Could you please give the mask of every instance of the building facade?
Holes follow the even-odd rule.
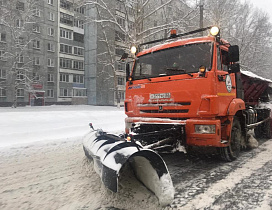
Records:
[[[72,0],[0,0],[0,32],[1,36],[0,43],[0,106],[23,105],[77,104],[104,105],[123,105],[125,97],[126,69],[126,63],[120,59],[124,52],[128,53],[131,46],[143,42],[168,36],[171,28],[177,28],[179,33],[189,29],[197,28],[198,22],[195,15],[188,6],[178,0],[174,0],[166,4],[162,1],[151,0],[144,4],[140,1],[124,0],[90,0],[86,1]],[[132,61],[134,55],[129,55]]]
[[[119,104],[123,105],[125,96],[125,63],[120,60],[123,53],[128,49],[126,39],[126,35],[124,30],[127,26],[128,21],[125,18],[132,18],[127,16],[125,9],[124,2],[115,0],[111,1],[107,1],[106,4],[107,9],[103,11],[100,10],[99,6],[92,4],[87,4],[86,9],[86,14],[90,21],[87,21],[85,27],[85,76],[88,100],[88,104],[95,105],[115,105]]]
[[[85,11],[85,7],[76,7],[73,1],[63,0],[0,0],[0,32],[1,36],[0,43],[0,106],[27,105],[74,104],[87,104],[86,91],[84,84],[84,35],[83,18]]]
[[[85,29],[85,76],[88,100],[88,104],[97,105],[124,105],[126,75],[125,73],[126,63],[119,60],[124,52],[128,53],[131,46],[152,40],[166,37],[170,35],[170,30],[174,28],[180,33],[193,29],[198,28],[199,23],[196,15],[191,8],[179,0],[167,1],[150,0],[143,3],[143,1],[121,0],[107,0],[102,2],[101,0],[88,0],[86,11],[86,15],[90,20],[86,22]],[[129,57],[133,59],[134,55],[129,54]],[[130,67],[133,65],[130,62]]]

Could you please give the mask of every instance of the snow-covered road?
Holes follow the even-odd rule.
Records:
[[[154,195],[139,183],[129,171],[125,170],[121,174],[119,185],[120,191],[115,194],[108,191],[101,183],[99,176],[95,173],[90,162],[85,157],[82,149],[81,138],[89,130],[88,123],[93,122],[96,127],[100,127],[112,132],[119,133],[123,131],[125,115],[122,110],[112,107],[73,106],[54,106],[50,107],[29,107],[14,109],[0,107],[0,209],[8,210],[13,209],[140,209],[160,209],[157,199]],[[167,210],[174,209],[260,209],[272,209],[272,140],[261,140],[261,145],[256,149],[242,152],[241,157],[236,161],[228,163],[204,155],[196,156],[188,156],[182,153],[168,154],[163,155],[172,177],[176,191],[174,201],[171,207],[166,207]]]
[[[45,107],[30,107],[6,108],[0,107],[0,147],[12,146],[20,144],[31,143],[39,141],[53,141],[66,139],[73,139],[76,137],[81,137],[89,131],[89,123],[93,123],[95,128],[102,128],[107,131],[119,133],[123,132],[125,124],[124,121],[125,115],[123,109],[118,109],[114,107],[78,106],[47,106]]]

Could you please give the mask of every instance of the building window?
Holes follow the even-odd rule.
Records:
[[[125,71],[125,63],[123,62],[117,62],[117,70],[121,71]]]
[[[6,70],[2,69],[0,69],[0,78],[2,79],[6,79]]]
[[[41,11],[39,8],[34,8],[33,16],[40,17]]]
[[[24,72],[20,71],[18,71],[16,77],[17,80],[24,80],[25,77]]]
[[[19,1],[16,3],[16,9],[19,10],[24,11],[24,3]]]
[[[83,97],[87,96],[85,87],[84,89],[82,88],[83,89],[78,88],[74,88],[76,89],[73,89],[73,96],[76,97]]]
[[[73,6],[71,2],[64,0],[60,0],[60,7],[67,10],[71,10],[72,6]]]
[[[24,45],[24,38],[23,37],[19,37],[16,41],[16,44],[19,45]]]
[[[74,20],[74,26],[82,29],[84,28],[84,24],[83,20]]]
[[[48,67],[54,67],[54,60],[50,58],[48,58],[48,62],[47,63]]]
[[[1,88],[0,86],[0,97],[6,97],[6,89],[5,88]]]
[[[48,0],[48,4],[51,5],[53,5],[53,0]]]
[[[40,49],[40,40],[33,40],[33,48],[36,49]]]
[[[54,13],[50,12],[49,13],[49,19],[50,21],[54,21]]]
[[[118,17],[117,15],[116,20],[117,18],[117,22],[121,27],[125,28],[125,19],[121,17]]]
[[[54,93],[53,89],[48,89],[47,92],[47,97],[49,98],[53,98],[54,97]]]
[[[60,23],[62,23],[68,25],[73,26],[73,18],[74,20],[73,16],[60,12]]]
[[[83,61],[74,60],[73,63],[73,69],[77,69],[82,70],[84,69],[83,65]]]
[[[130,30],[134,29],[134,22],[129,21],[128,24],[128,29]]]
[[[69,59],[60,58],[60,67],[63,68],[67,68],[71,69],[72,67],[72,61],[73,60]]]
[[[120,99],[122,102],[125,98],[125,92],[121,91],[118,91],[117,96],[115,93],[116,99]]]
[[[84,76],[82,75],[73,75],[73,83],[77,83],[84,84]]]
[[[50,27],[48,29],[48,35],[50,36],[54,36],[54,29]]]
[[[40,26],[37,24],[33,24],[33,32],[40,33]]]
[[[0,42],[6,42],[6,33],[1,32],[0,35]]]
[[[83,56],[84,54],[84,48],[74,47],[74,54],[77,55]]]
[[[40,58],[38,57],[34,57],[33,60],[33,65],[40,65]]]
[[[20,19],[16,19],[15,24],[17,28],[21,28],[23,25],[23,21]]]
[[[125,83],[125,81],[123,77],[118,77],[118,85],[124,85]]]
[[[53,82],[54,80],[53,74],[48,74],[47,82],[48,81],[49,82]]]
[[[76,8],[73,10],[79,13],[84,14],[85,14],[85,10],[86,10],[84,6]]]
[[[40,80],[40,76],[36,73],[38,72],[33,72],[33,80],[35,81],[39,81]]]
[[[119,31],[115,31],[115,41],[125,41],[125,34]]]
[[[69,82],[69,75],[68,74],[64,74],[60,73],[60,82]]]
[[[48,43],[47,48],[48,51],[54,52],[55,51],[55,47],[53,43]]]
[[[60,37],[63,38],[72,40],[72,31],[61,28],[60,31]]]
[[[64,88],[60,88],[60,96],[63,97],[69,97],[70,96],[70,92],[69,89]]]
[[[67,45],[63,44],[60,44],[60,51],[61,53],[65,53],[72,54],[72,46]]]
[[[5,51],[4,50],[0,50],[0,60],[5,61],[6,60],[5,55]]]
[[[75,33],[74,31],[74,41],[78,41],[79,42],[84,43],[84,35],[83,34]]]
[[[24,63],[24,58],[22,54],[17,54],[16,58],[17,56],[17,62],[20,63]]]
[[[18,89],[17,90],[17,97],[24,97],[24,89],[20,88]]]
[[[124,2],[123,2],[119,0],[119,1],[116,2],[116,9],[124,13],[126,12],[125,6]]]

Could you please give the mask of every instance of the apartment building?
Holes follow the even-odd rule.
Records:
[[[15,104],[20,106],[29,105],[33,106],[38,105],[63,104],[87,104],[86,91],[84,84],[84,39],[83,18],[85,11],[84,7],[75,7],[73,1],[63,0],[0,0],[0,14],[1,18],[0,27],[0,32],[1,36],[0,43],[0,106],[11,106]]]
[[[73,1],[64,0],[60,0],[58,9],[59,21],[59,76],[58,74],[59,87],[58,102],[62,103],[81,104],[87,104],[86,89],[84,83],[84,26],[85,14],[86,12],[85,7],[76,7]]]
[[[85,26],[85,76],[88,100],[88,104],[99,105],[123,105],[125,96],[125,69],[126,63],[119,60],[124,52],[129,53],[129,48],[133,45],[138,44],[152,40],[168,37],[171,29],[176,28],[179,33],[193,29],[198,28],[199,22],[197,17],[193,10],[186,5],[183,1],[175,0],[169,2],[153,0],[146,1],[144,5],[141,1],[123,0],[109,0],[103,1],[98,0],[97,2],[93,1],[89,1],[86,8],[86,15],[91,21],[87,22]],[[131,59],[134,56],[130,55]],[[130,62],[130,67],[133,65]]]
[[[126,76],[125,71],[126,63],[120,60],[123,53],[129,49],[127,36],[133,28],[134,20],[134,9],[132,4],[127,1],[114,0],[110,1],[105,1],[107,10],[101,11],[93,3],[86,6],[86,15],[91,21],[87,22],[85,26],[85,75],[88,100],[88,104],[97,105],[123,105],[125,97],[125,88]],[[107,20],[101,22],[98,20]]]

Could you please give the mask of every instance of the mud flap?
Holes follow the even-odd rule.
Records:
[[[86,157],[93,159],[95,171],[98,173],[102,181],[107,188],[114,192],[118,192],[118,179],[120,170],[128,161],[132,167],[137,178],[150,190],[157,196],[161,205],[164,206],[171,204],[174,198],[174,187],[169,173],[165,163],[161,157],[158,154],[151,150],[143,148],[140,143],[134,142],[128,142],[117,136],[100,131],[92,131],[86,135],[83,140],[83,147]]]

